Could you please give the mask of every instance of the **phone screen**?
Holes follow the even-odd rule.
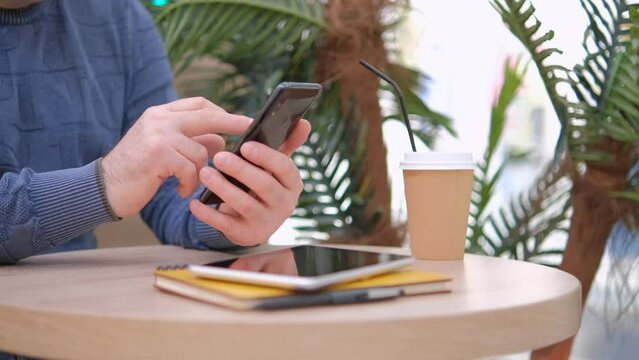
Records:
[[[254,122],[231,151],[241,157],[240,148],[245,142],[256,141],[264,144],[274,149],[278,149],[286,140],[306,111],[321,92],[320,84],[304,83],[282,83],[275,90],[262,110],[256,116]],[[200,196],[200,201],[206,204],[218,204],[223,202],[218,196],[206,188]],[[225,175],[230,182],[248,192],[247,187],[232,177]]]

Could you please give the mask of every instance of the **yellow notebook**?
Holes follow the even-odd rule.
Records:
[[[258,309],[277,309],[318,305],[339,304],[389,299],[407,295],[411,295],[446,292],[450,291],[450,278],[439,274],[423,272],[418,270],[408,269],[392,272],[361,280],[336,285],[319,292],[309,293],[301,293],[285,289],[202,278],[197,276],[185,268],[177,269],[158,268],[155,272],[155,286],[162,290],[198,300],[239,310]]]

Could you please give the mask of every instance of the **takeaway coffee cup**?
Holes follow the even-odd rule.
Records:
[[[403,171],[408,217],[408,225],[410,245],[413,256],[419,259],[430,260],[457,260],[463,258],[464,253],[473,178],[474,163],[471,153],[448,153],[430,152],[428,153],[406,153],[400,165]]]

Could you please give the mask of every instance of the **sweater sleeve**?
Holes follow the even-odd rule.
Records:
[[[131,79],[128,94],[129,103],[127,107],[126,116],[127,129],[133,124],[148,107],[166,103],[176,99],[171,70],[161,38],[149,14],[137,0],[132,3],[132,24],[134,28],[132,42],[132,48]],[[191,197],[187,199],[181,199],[177,193],[178,182],[174,177],[164,183],[154,197],[141,212],[142,218],[153,231],[162,243],[200,249],[223,249],[230,248],[235,246],[220,232],[194,217],[190,212],[188,203],[192,197],[199,193],[200,189]]]
[[[191,214],[188,205],[191,200],[197,196],[198,192],[185,199],[180,198],[176,191],[178,180],[173,177],[165,182],[153,199],[141,212],[142,217],[149,226],[163,243],[204,250],[209,249],[222,250],[236,247],[221,232],[204,223]]]
[[[14,263],[23,258],[43,252],[72,239],[94,228],[98,225],[114,219],[106,200],[99,176],[99,160],[82,167],[41,173],[36,173],[30,169],[23,169],[18,173],[7,172],[0,177],[0,264]]]

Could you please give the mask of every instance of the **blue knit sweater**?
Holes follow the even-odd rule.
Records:
[[[0,9],[0,264],[13,263],[27,256],[47,252],[94,248],[97,242],[92,231],[96,226],[113,220],[100,185],[96,160],[109,152],[124,134],[148,107],[176,99],[170,69],[162,43],[150,16],[137,0],[45,0],[38,4],[23,10]],[[163,243],[202,249],[222,249],[233,246],[222,234],[194,218],[188,210],[188,200],[180,199],[176,192],[177,182],[172,178],[164,184],[153,199],[141,212],[143,218]]]

